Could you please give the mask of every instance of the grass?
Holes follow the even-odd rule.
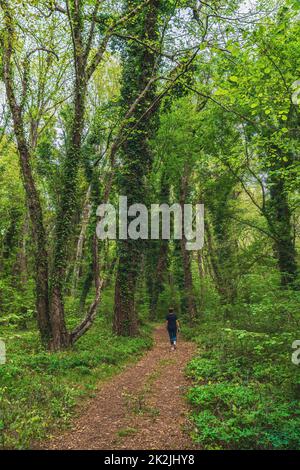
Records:
[[[46,437],[56,428],[67,428],[73,416],[85,400],[94,396],[100,383],[120,371],[125,364],[138,358],[152,343],[149,327],[143,327],[140,338],[118,338],[112,334],[110,322],[105,318],[99,316],[91,330],[82,338],[78,341],[73,350],[54,354],[47,353],[41,348],[35,325],[30,325],[26,331],[20,331],[11,327],[3,327],[1,333],[1,339],[5,340],[7,351],[7,363],[0,366],[0,447],[22,449],[30,447],[32,442]]]
[[[134,428],[132,428],[128,427],[130,428],[125,428],[118,431],[117,434],[118,437],[123,438],[134,435],[138,433],[138,430]]]

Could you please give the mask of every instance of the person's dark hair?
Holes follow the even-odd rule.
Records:
[[[173,307],[169,307],[169,313],[173,313],[174,312],[174,308]]]

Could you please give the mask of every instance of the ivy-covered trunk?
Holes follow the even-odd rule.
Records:
[[[67,150],[62,170],[61,196],[56,220],[54,258],[51,280],[51,290],[50,294],[51,308],[52,340],[52,346],[54,350],[62,349],[70,345],[70,336],[67,330],[65,322],[63,291],[65,276],[65,271],[67,266],[69,242],[73,225],[73,219],[76,207],[77,179],[78,169],[80,164],[81,152],[81,142],[84,123],[85,101],[87,88],[86,67],[86,57],[83,38],[83,25],[82,2],[70,2],[70,7],[68,13],[71,26],[73,31],[75,72],[74,95],[74,106],[70,140],[67,146]]]
[[[235,196],[234,191],[235,181],[226,172],[218,177],[215,184],[206,192],[205,197],[206,206],[211,216],[206,225],[206,234],[209,247],[210,259],[214,275],[214,279],[216,286],[221,298],[221,302],[225,305],[233,303],[235,301],[237,293],[236,286],[237,282],[237,271],[235,251],[235,238],[232,232],[231,216],[233,209],[231,203]]]
[[[169,240],[159,239],[161,240],[153,240],[147,248],[146,259],[146,277],[150,301],[149,316],[150,320],[154,321],[157,317],[157,308],[160,294],[163,292],[165,279],[168,267],[169,244]],[[170,183],[167,175],[165,171],[163,171],[160,183],[159,200],[160,204],[168,204],[170,195]]]
[[[195,294],[194,290],[192,272],[192,268],[191,264],[192,260],[191,251],[186,250],[186,245],[187,241],[184,230],[184,227],[182,227],[182,238],[180,242],[181,251],[183,267],[184,282],[183,299],[183,304],[191,322],[193,322],[197,316],[197,310]],[[181,179],[180,192],[180,203],[183,216],[184,214],[184,205],[188,203],[188,201],[190,190],[189,186],[190,182],[190,175],[191,169],[189,163],[185,161],[183,175]]]
[[[153,321],[157,318],[157,308],[160,294],[163,292],[164,282],[165,277],[168,265],[168,258],[169,244],[167,240],[161,240],[159,245],[159,249],[158,256],[155,260],[156,262],[155,267],[155,271],[153,274],[152,288],[152,292],[150,304],[150,314],[149,318]]]
[[[129,34],[142,42],[130,40],[125,51],[126,56],[123,72],[121,98],[124,111],[132,110],[123,130],[123,137],[119,155],[121,163],[121,167],[117,182],[119,194],[128,198],[128,206],[137,203],[143,203],[145,194],[145,179],[151,167],[152,161],[152,154],[149,144],[149,139],[153,136],[156,126],[156,121],[155,117],[156,107],[152,105],[155,99],[155,85],[153,80],[157,67],[157,55],[155,48],[157,37],[158,20],[160,0],[151,0],[136,17],[129,22],[127,29]],[[115,288],[114,331],[120,335],[136,335],[138,323],[135,308],[134,294],[140,270],[140,264],[143,247],[143,240],[118,240],[117,251],[119,260]],[[140,0],[127,0],[128,11],[139,5]]]
[[[288,165],[285,163],[281,164],[282,168],[278,168],[278,161],[277,168],[273,168],[268,177],[268,183],[270,194],[270,199],[268,209],[268,218],[270,229],[274,234],[274,249],[281,277],[281,283],[283,287],[296,287],[295,283],[297,276],[297,272],[296,251],[294,242],[291,218],[291,211],[289,206],[288,195],[285,186],[284,179],[282,175],[282,170]]]

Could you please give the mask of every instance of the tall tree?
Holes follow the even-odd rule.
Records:
[[[118,188],[120,195],[128,197],[128,206],[137,203],[144,203],[145,179],[151,168],[153,156],[149,145],[149,140],[154,134],[157,120],[156,113],[157,109],[154,105],[156,88],[154,79],[156,75],[158,64],[158,59],[156,49],[157,43],[160,6],[160,0],[151,0],[137,16],[131,20],[127,27],[128,34],[141,40],[142,44],[133,40],[128,42],[122,80],[121,100],[123,108],[127,110],[134,106],[134,110],[127,122],[124,129],[127,135],[120,146],[119,157],[121,161],[121,167],[117,179]],[[120,335],[136,335],[138,327],[134,295],[139,274],[143,241],[127,239],[128,240],[119,240],[117,245],[118,265],[115,288],[114,331]],[[138,5],[138,0],[129,0],[126,8],[131,9]]]
[[[47,345],[51,336],[51,331],[49,307],[49,298],[48,283],[49,279],[48,268],[48,258],[46,240],[42,209],[32,170],[30,148],[27,141],[24,127],[22,102],[18,102],[15,89],[13,57],[15,44],[17,40],[14,20],[11,6],[9,2],[2,0],[0,4],[3,11],[4,19],[4,28],[2,34],[3,60],[3,74],[8,102],[13,121],[14,132],[16,137],[22,175],[28,208],[30,214],[32,235],[35,247],[36,277],[36,297],[37,319],[42,341]]]

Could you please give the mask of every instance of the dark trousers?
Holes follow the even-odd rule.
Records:
[[[172,344],[176,341],[177,333],[177,329],[172,329],[168,328],[168,331],[170,339],[170,343]]]

